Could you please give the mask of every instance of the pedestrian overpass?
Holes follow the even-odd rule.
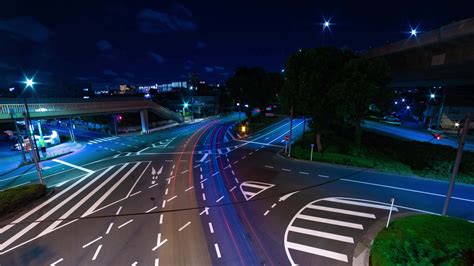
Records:
[[[103,115],[127,112],[140,112],[142,132],[148,132],[148,111],[152,112],[164,119],[173,120],[179,123],[183,122],[183,117],[179,114],[157,104],[150,100],[146,100],[142,98],[108,98],[86,99],[42,99],[38,98],[32,99],[27,99],[26,103],[23,99],[5,99],[0,99],[0,122],[10,122],[16,119],[23,119],[26,111],[26,105],[27,104],[30,117],[32,119],[64,118],[78,116]]]

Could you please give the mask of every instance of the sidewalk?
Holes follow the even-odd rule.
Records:
[[[21,153],[20,151],[2,150],[0,153],[0,177],[10,173],[23,166]],[[48,148],[46,154],[46,158],[40,151],[41,158],[41,162],[45,161],[62,156],[68,154],[82,150],[86,145],[79,143],[68,142],[61,144]],[[31,153],[27,152],[26,157],[27,161],[31,160],[30,159]],[[27,164],[33,166],[33,163]]]

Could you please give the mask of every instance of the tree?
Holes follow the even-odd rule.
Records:
[[[253,107],[258,107],[263,110],[268,105],[274,102],[283,82],[281,76],[277,73],[271,73],[259,67],[238,67],[233,76],[228,80],[226,84],[230,91],[230,96],[238,102],[242,104],[248,104]]]
[[[390,79],[390,71],[387,62],[381,58],[369,59],[363,57],[359,57],[351,60],[345,65],[338,75],[337,81],[331,89],[330,95],[333,100],[333,104],[336,108],[336,113],[339,118],[349,122],[355,127],[355,137],[356,145],[359,147],[361,143],[362,135],[361,123],[369,110],[369,105],[374,103],[381,105],[391,99],[386,94],[386,86]]]
[[[285,65],[284,80],[284,84],[281,93],[281,100],[283,107],[288,110],[292,107],[296,115],[304,115],[312,118],[312,129],[316,134],[316,142],[318,151],[321,152],[323,148],[321,141],[321,137],[323,133],[327,132],[332,119],[334,107],[330,98],[330,89],[335,82],[339,72],[347,61],[353,57],[353,53],[347,50],[343,50],[332,47],[317,48],[301,50],[290,56]]]

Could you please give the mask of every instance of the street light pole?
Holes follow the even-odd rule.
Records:
[[[28,106],[26,100],[26,98],[24,98],[24,102],[26,111],[24,114],[25,118],[25,123],[26,129],[32,150],[32,155],[35,165],[35,167],[37,171],[39,182],[41,184],[43,184],[43,179],[41,171],[41,168],[39,164],[38,152],[36,144],[36,139],[35,141],[34,136],[34,134],[32,139],[30,128],[32,128],[31,127],[29,111]]]
[[[289,157],[291,157],[292,138],[292,133],[293,117],[293,106],[291,106],[290,113],[290,126],[289,139],[288,156]]]
[[[470,121],[470,114],[468,114],[465,120],[462,135],[459,144],[456,158],[454,166],[452,172],[448,189],[442,213],[442,215],[446,215],[449,206],[449,202],[451,197],[454,185],[455,178],[458,172],[462,157],[462,155],[466,137],[469,129]]]

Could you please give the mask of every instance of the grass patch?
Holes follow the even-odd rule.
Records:
[[[381,171],[408,175],[412,174],[433,179],[448,180],[450,176],[456,155],[456,149],[450,147],[428,143],[402,140],[381,135],[375,133],[365,132],[362,139],[362,144],[360,148],[356,147],[350,130],[341,129],[325,134],[322,138],[322,143],[325,149],[323,153],[314,152],[312,160],[367,168],[372,168]],[[464,151],[462,160],[456,181],[458,182],[474,184],[474,154]],[[296,143],[292,150],[292,155],[296,158],[308,160],[310,157],[310,144],[315,142],[316,136],[311,132],[306,134],[304,138]]]
[[[18,187],[5,190],[0,192],[0,217],[1,217],[25,206],[29,204],[35,200],[42,197],[46,194],[46,186],[38,184],[34,184],[30,185],[26,185]]]
[[[441,216],[427,215],[417,215],[403,218],[396,220],[388,227],[379,232],[374,241],[371,252],[371,265],[474,265],[474,224],[461,219]]]

